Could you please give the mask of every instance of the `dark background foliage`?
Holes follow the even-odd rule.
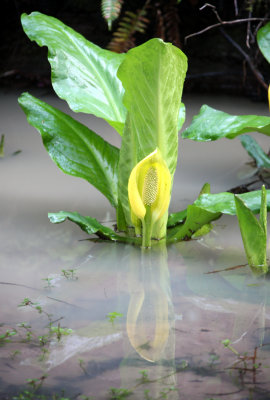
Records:
[[[255,37],[256,31],[265,22],[257,21],[243,22],[229,25],[225,24],[198,35],[185,39],[189,35],[195,33],[219,22],[218,17],[223,21],[231,21],[249,18],[265,18],[265,21],[270,17],[270,0],[209,0],[210,5],[203,7],[207,2],[199,0],[123,0],[121,13],[119,18],[114,22],[110,32],[101,12],[101,0],[1,0],[1,23],[0,72],[0,86],[24,89],[30,86],[50,87],[50,69],[46,57],[47,52],[46,48],[40,48],[29,40],[22,30],[20,22],[20,15],[25,12],[39,11],[58,18],[82,34],[91,41],[103,47],[112,47],[113,35],[128,10],[137,15],[143,9],[143,29],[139,32],[134,31],[120,49],[125,51],[130,47],[137,45],[153,37],[159,37],[180,47],[187,54],[189,61],[189,68],[185,88],[185,92],[212,92],[247,95],[255,100],[266,100],[266,88],[270,80],[270,65],[265,61],[258,48]]]

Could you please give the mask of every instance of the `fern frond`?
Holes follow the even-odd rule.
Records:
[[[179,26],[180,20],[177,7],[177,0],[170,0],[168,1],[164,1],[164,21],[165,23],[167,40],[172,43],[176,46],[180,48],[181,48],[181,43],[179,30]]]
[[[113,21],[118,18],[118,17],[120,13],[122,4],[122,0],[102,0],[102,1],[101,5],[103,18],[107,21],[108,26],[109,30],[111,30],[112,24]]]
[[[108,46],[108,49],[115,52],[120,53],[124,52],[135,46],[135,33],[137,32],[141,33],[145,33],[149,21],[146,17],[147,12],[146,11],[146,7],[144,7],[136,13],[130,11],[126,11],[123,17],[119,23],[118,29],[113,33],[113,37]]]

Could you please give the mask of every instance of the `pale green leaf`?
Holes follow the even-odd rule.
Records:
[[[26,115],[29,123],[37,129],[41,134],[44,145],[52,159],[65,173],[85,179],[89,182],[108,198],[112,205],[116,207],[118,200],[118,167],[119,149],[111,145],[87,127],[76,121],[73,118],[27,93],[23,93],[19,99],[19,103]]]
[[[127,189],[129,176],[133,167],[140,161],[156,149],[158,147],[173,177],[176,166],[178,143],[178,120],[183,121],[179,116],[179,112],[183,85],[187,67],[186,57],[180,50],[169,43],[165,43],[160,39],[152,39],[142,45],[130,50],[118,71],[118,76],[125,88],[124,103],[129,113],[124,131],[119,164],[119,196],[127,219],[129,214],[129,209]]]
[[[121,83],[116,75],[119,66],[125,57],[125,54],[118,54],[101,48],[88,41],[81,35],[55,18],[36,12],[29,14],[22,14],[22,21],[23,29],[30,39],[36,41],[39,46],[48,46],[48,57],[52,70],[52,83],[55,91],[59,97],[67,101],[71,109],[76,112],[81,112],[90,113],[104,119],[111,125],[121,134],[125,120],[126,112],[122,102],[123,88]]]

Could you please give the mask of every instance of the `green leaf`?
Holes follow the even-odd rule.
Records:
[[[209,232],[210,228],[209,223],[214,220],[218,219],[221,215],[221,213],[210,212],[203,209],[193,204],[187,207],[187,216],[185,221],[183,225],[174,227],[168,231],[167,238],[167,242],[170,243],[177,241],[190,239],[196,232],[200,231],[197,236],[204,234]]]
[[[248,153],[255,161],[258,168],[266,168],[270,169],[270,159],[259,145],[254,138],[248,135],[244,135],[240,137],[240,139],[241,143]]]
[[[168,242],[172,242],[180,240],[186,240],[190,238],[193,238],[204,235],[210,232],[212,228],[211,221],[218,219],[222,213],[210,212],[194,205],[189,205],[186,210],[177,213],[169,215],[167,227],[169,228],[173,225],[176,225],[176,227],[172,229],[168,229],[167,240]],[[210,183],[205,183],[202,188],[199,194],[199,198],[203,194],[210,194]],[[184,217],[185,219],[184,224],[182,221]],[[182,222],[181,226],[178,225]]]
[[[267,244],[265,227],[257,219],[253,213],[246,205],[242,199],[235,195],[234,197],[238,220],[245,250],[249,265],[253,267],[261,267],[267,270],[266,257],[266,244]],[[263,219],[266,214],[265,190],[262,196],[262,211],[261,213]]]
[[[117,54],[99,47],[88,41],[81,35],[70,28],[55,18],[36,12],[29,14],[22,14],[22,21],[23,29],[30,39],[36,41],[39,46],[48,46],[48,59],[51,65],[52,71],[52,84],[55,91],[59,97],[67,101],[71,109],[76,112],[81,112],[90,113],[104,119],[121,134],[126,116],[126,111],[122,103],[123,89],[122,85],[116,75],[119,66],[126,56],[123,54]]]
[[[270,63],[270,22],[267,23],[267,24],[258,30],[257,35],[257,42],[260,49],[262,53],[269,63]]]
[[[104,18],[107,22],[109,30],[111,30],[112,24],[113,21],[118,18],[120,13],[122,4],[122,0],[102,0],[102,5],[101,3],[102,9],[102,13]]]
[[[168,228],[170,228],[183,223],[187,216],[187,209],[186,209],[179,212],[170,214],[168,218],[167,227]],[[199,196],[202,194],[206,193],[210,193],[210,185],[209,183],[205,183],[202,188],[199,194]]]
[[[186,56],[180,50],[169,43],[165,43],[159,39],[152,39],[142,45],[130,50],[118,70],[118,76],[125,88],[124,103],[128,110],[128,114],[124,131],[119,163],[119,197],[128,222],[130,223],[128,196],[127,192],[128,180],[132,169],[135,165],[158,147],[163,158],[166,162],[172,176],[176,167],[178,143],[178,120],[182,124],[183,118],[179,114],[182,90],[187,66]]]
[[[109,240],[128,243],[139,243],[139,238],[130,238],[120,235],[116,233],[111,229],[101,224],[94,218],[87,216],[83,216],[76,212],[69,212],[61,211],[57,213],[49,213],[48,215],[50,222],[55,223],[61,223],[68,219],[69,220],[75,223],[84,231],[90,235],[95,234],[100,238],[105,240]]]
[[[118,195],[117,191],[118,183],[118,166],[119,150],[104,140],[88,128],[64,113],[36,98],[27,93],[23,93],[19,99],[19,103],[26,115],[29,123],[37,129],[41,134],[44,145],[52,159],[65,173],[85,179],[89,182],[108,198],[112,205],[116,207],[118,200]]]
[[[180,131],[185,121],[186,116],[186,112],[184,103],[181,103],[180,106],[178,119],[178,123],[177,127],[178,131]]]
[[[187,209],[186,209],[179,212],[170,214],[168,218],[167,227],[170,228],[180,224],[183,223],[187,216]]]
[[[236,211],[234,197],[233,193],[223,192],[224,193],[212,194],[203,194],[193,203],[197,206],[211,212],[220,212],[226,214],[232,215],[236,215]],[[247,207],[254,213],[259,213],[261,205],[261,191],[253,191],[238,195],[238,199],[239,198],[244,201]],[[267,210],[270,211],[270,190],[267,190]]]
[[[260,218],[260,223],[264,231],[266,236],[267,236],[267,195],[266,190],[264,185],[263,184],[261,191],[261,199]]]
[[[244,133],[257,131],[266,135],[270,136],[270,117],[252,115],[234,116],[218,110],[216,110],[206,105],[203,105],[200,110],[199,114],[193,118],[190,126],[182,133],[182,137],[198,141],[210,141],[219,139],[225,137],[231,139]]]

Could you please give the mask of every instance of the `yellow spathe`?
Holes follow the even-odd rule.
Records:
[[[171,187],[171,176],[167,166],[160,153],[159,149],[157,149],[139,162],[133,169],[130,175],[128,186],[128,193],[131,210],[140,220],[144,219],[146,212],[146,207],[148,206],[152,219],[153,223],[162,217],[169,207]]]

